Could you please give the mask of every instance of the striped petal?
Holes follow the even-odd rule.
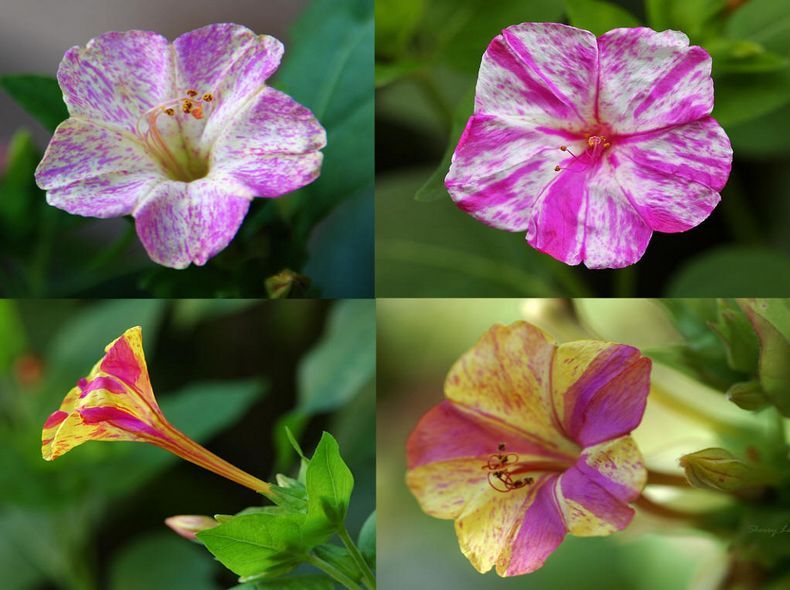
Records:
[[[720,200],[719,192],[725,185],[729,176],[733,154],[729,140],[723,130],[714,119],[708,117],[698,121],[668,129],[634,136],[619,143],[614,158],[618,161],[613,173],[641,216],[653,230],[665,232],[685,231],[696,226],[709,216]]]
[[[563,436],[558,424],[554,422],[549,387],[550,373],[555,347],[554,342],[539,329],[525,322],[518,322],[508,326],[494,325],[472,349],[463,355],[451,369],[445,382],[445,395],[450,400],[516,430],[522,438],[532,441],[553,452],[572,455],[579,450]]]
[[[173,268],[184,268],[190,264],[203,265],[210,258],[225,248],[236,234],[247,212],[252,195],[248,189],[232,179],[218,174],[189,183],[170,181],[159,184],[144,203],[134,213],[138,235],[152,260],[160,264]]]
[[[141,328],[136,327],[128,330],[120,337],[107,346],[105,355],[86,378],[80,380],[77,386],[70,390],[59,409],[46,420],[42,434],[42,455],[47,460],[52,460],[88,440],[148,440],[165,437],[164,420],[152,392],[142,348]]]
[[[713,107],[713,84],[711,76],[711,58],[705,50],[697,46],[689,46],[688,36],[680,32],[670,30],[659,33],[647,28],[623,28],[610,31],[598,39],[600,60],[598,108],[599,119],[606,122],[615,134],[628,134],[688,123],[709,115]]]
[[[560,120],[570,128],[580,129],[594,115],[598,50],[595,37],[590,32],[554,23],[525,23],[507,28],[491,42],[483,57],[477,83],[475,112],[520,117],[532,122],[543,124]]]
[[[537,128],[520,118],[498,115],[477,114],[471,117],[454,153],[451,166],[445,182],[451,196],[460,208],[487,225],[510,231],[526,231],[533,206],[546,185],[555,179],[557,174],[554,168],[560,160],[559,144],[564,143],[558,133],[548,129]]]
[[[588,447],[629,433],[641,422],[649,389],[649,383],[651,362],[633,347],[596,341],[579,341],[560,345],[555,356],[552,371],[552,384],[554,405],[565,432],[582,447]]]
[[[315,180],[321,172],[322,154],[318,151],[326,145],[326,132],[310,111],[283,93],[267,87],[260,93],[251,106],[238,116],[217,140],[212,150],[211,166],[226,173],[245,185],[258,197],[276,197],[296,190]]]
[[[143,31],[108,32],[90,41],[85,48],[74,47],[66,53],[59,67],[57,76],[70,116],[104,123],[112,128],[134,133],[138,119],[142,113],[170,98],[174,83],[173,73],[167,39],[155,33]]]

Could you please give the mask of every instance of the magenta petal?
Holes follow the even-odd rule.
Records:
[[[90,407],[77,410],[82,419],[85,424],[98,424],[105,423],[128,433],[137,434],[144,437],[151,437],[168,440],[168,436],[138,418],[119,408],[106,406],[101,406],[97,407]]]
[[[527,241],[535,248],[571,265],[579,264],[583,258],[584,233],[587,205],[589,180],[592,173],[588,167],[583,167],[579,170],[564,170],[558,174],[556,179],[545,191],[536,205],[528,226]]]
[[[600,536],[624,529],[630,523],[635,511],[608,490],[606,486],[599,485],[600,480],[596,481],[588,477],[576,467],[572,467],[560,476],[560,488],[563,500],[562,502],[566,524],[570,533],[579,536]]]
[[[203,265],[210,258],[226,247],[238,230],[249,207],[250,197],[248,191],[229,180],[219,181],[206,178],[189,184],[178,182],[165,182],[159,185],[135,214],[137,232],[151,259],[160,264],[174,268],[184,268],[190,264]]]
[[[599,354],[586,369],[583,375],[565,394],[565,400],[574,400],[572,413],[567,416],[567,426],[571,437],[585,448],[630,432],[641,422],[650,385],[650,360],[640,356],[639,351],[633,347],[622,345],[612,345]]]
[[[540,568],[548,557],[561,543],[567,532],[557,500],[555,490],[558,480],[558,476],[552,476],[541,486],[532,505],[528,509],[524,519],[512,544],[512,553],[506,572],[508,576],[519,575],[532,572]]]

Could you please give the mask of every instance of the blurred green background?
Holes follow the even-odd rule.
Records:
[[[377,379],[378,411],[377,471],[378,571],[381,590],[408,588],[498,589],[511,588],[561,588],[658,590],[719,588],[727,575],[734,537],[724,539],[639,511],[628,529],[605,538],[578,538],[569,536],[538,572],[515,578],[500,578],[493,572],[479,575],[459,551],[452,521],[435,519],[423,513],[405,484],[406,462],[404,443],[422,415],[443,399],[443,381],[452,364],[495,323],[509,324],[522,318],[541,327],[560,341],[596,338],[640,346],[643,352],[669,348],[682,350],[686,341],[670,306],[650,300],[467,299],[379,300],[378,305]],[[775,438],[774,414],[745,412],[726,400],[723,393],[656,361],[654,356],[651,392],[643,422],[633,434],[650,469],[680,474],[677,460],[682,454],[722,445],[738,454],[750,446],[766,450]],[[731,505],[723,495],[701,490],[678,491],[664,486],[649,486],[646,493],[652,500],[688,510],[726,508]],[[785,538],[746,532],[739,541],[737,555],[746,547],[760,555],[788,555],[790,545]],[[715,337],[705,346],[700,339],[690,347],[706,358],[707,368],[715,367],[724,351]],[[766,503],[762,517],[780,523],[788,516],[787,499]],[[677,301],[674,309],[685,309],[687,322],[694,311],[717,302]],[[744,517],[746,524],[760,522],[756,510]],[[785,449],[777,460],[787,470]],[[745,568],[738,579],[750,579],[751,573]],[[726,587],[764,588],[756,581],[751,585]]]
[[[373,176],[373,0],[285,0],[217,2],[209,0],[175,0],[153,3],[142,0],[43,1],[4,6],[0,30],[0,92],[0,116],[0,297],[226,297],[307,296],[332,298],[373,296]],[[54,77],[64,51],[108,30],[144,29],[158,31],[172,39],[185,32],[214,22],[235,22],[281,38],[287,47],[282,64],[270,83],[312,110],[327,131],[328,139],[321,176],[312,185],[277,199],[255,199],[236,237],[226,249],[203,266],[174,271],[151,262],[136,237],[131,217],[106,220],[78,217],[46,205],[45,194],[34,185],[33,173],[54,128],[68,116]],[[275,294],[267,287],[265,280],[286,269],[302,275]],[[41,76],[18,78],[33,73]]]
[[[40,455],[41,426],[48,415],[57,409],[68,390],[101,358],[105,346],[131,325],[143,326],[146,356],[153,388],[165,415],[175,426],[233,464],[265,480],[280,472],[295,475],[295,455],[284,435],[283,424],[289,424],[306,451],[312,453],[323,429],[333,433],[356,479],[347,525],[354,537],[374,507],[375,421],[375,304],[371,302],[208,300],[18,301],[0,300],[0,586],[5,590],[175,590],[218,590],[236,585],[235,578],[199,546],[181,538],[164,526],[164,518],[178,514],[233,514],[248,506],[266,504],[262,497],[159,449],[142,443],[87,443],[49,464]]]
[[[496,0],[376,0],[376,74],[377,224],[376,283],[379,296],[610,296],[785,296],[790,289],[790,14],[790,0]],[[522,233],[509,233],[484,226],[455,207],[442,185],[451,153],[472,109],[473,91],[480,60],[488,43],[503,27],[527,21],[566,22],[599,34],[619,26],[647,25],[657,30],[679,29],[712,54],[716,105],[713,113],[730,137],[735,152],[733,171],[718,207],[702,225],[684,234],[655,234],[642,261],[627,269],[591,271],[567,266],[529,247]]]

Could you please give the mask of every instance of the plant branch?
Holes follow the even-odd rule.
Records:
[[[344,525],[342,525],[338,531],[338,534],[362,573],[365,585],[370,590],[375,590],[376,586],[376,582],[375,577],[369,566],[357,547],[349,535]]]
[[[307,554],[305,558],[307,562],[325,573],[331,578],[349,590],[361,590],[360,586],[353,580],[337,568],[329,563],[312,554]]]

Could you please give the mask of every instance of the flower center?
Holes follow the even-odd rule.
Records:
[[[533,461],[522,461],[517,453],[507,452],[506,443],[500,443],[496,453],[490,455],[482,468],[488,472],[488,483],[495,490],[502,493],[506,493],[532,485],[535,481],[534,477],[525,474],[529,473],[554,471],[563,472],[571,465],[558,461],[545,460]]]
[[[564,169],[570,169],[575,162],[579,162],[583,160],[587,162],[594,162],[600,159],[604,152],[608,150],[611,146],[611,142],[606,136],[600,135],[588,135],[583,146],[584,151],[577,155],[573,152],[569,146],[565,145],[558,146],[562,152],[566,152],[571,155],[573,159],[569,165],[564,167],[557,165],[553,169],[558,172]]]
[[[136,126],[136,132],[148,151],[159,163],[167,175],[174,180],[189,182],[204,177],[208,174],[208,158],[197,155],[197,150],[188,149],[188,136],[198,136],[205,122],[204,118],[213,109],[216,102],[214,95],[210,92],[200,93],[193,89],[188,89],[184,96],[169,100],[150,109],[139,117]]]

